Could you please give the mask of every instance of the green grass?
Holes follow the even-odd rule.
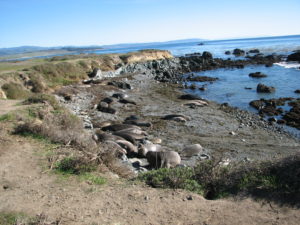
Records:
[[[2,115],[0,117],[0,122],[3,121],[11,121],[15,119],[15,115],[14,115],[10,113]]]
[[[0,212],[0,224],[3,225],[16,225],[18,221],[22,221],[26,219],[27,217],[26,215],[22,213],[6,212]]]
[[[17,83],[14,83],[10,82],[12,83],[7,83],[2,86],[2,90],[4,91],[8,99],[22,99],[27,98],[30,94],[30,92],[24,88],[21,84]]]

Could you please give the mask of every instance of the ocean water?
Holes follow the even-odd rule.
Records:
[[[144,44],[136,46],[124,47],[118,47],[107,49],[100,50],[96,51],[92,51],[91,53],[101,54],[114,53],[125,53],[133,51],[137,51],[143,49],[155,49],[168,50],[175,56],[180,56],[191,53],[198,52],[208,51],[212,53],[214,57],[223,58],[233,57],[223,54],[227,50],[231,51],[236,48],[240,48],[245,50],[249,50],[254,48],[258,48],[262,53],[266,54],[270,54],[275,52],[281,54],[288,54],[294,50],[300,49],[300,35],[295,35],[293,36],[270,37],[262,38],[234,39],[228,40],[207,40],[194,42],[182,43],[164,43]],[[201,43],[204,45],[197,45]]]

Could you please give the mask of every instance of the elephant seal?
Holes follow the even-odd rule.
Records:
[[[203,107],[201,106],[206,106],[209,104],[205,101],[199,100],[192,100],[187,102],[183,105],[185,105],[194,107],[196,106]]]
[[[128,129],[124,129],[116,132],[125,132],[132,133],[134,134],[147,136],[148,134],[148,133],[140,129],[132,128],[126,128]]]
[[[133,145],[133,144],[128,141],[124,140],[118,140],[115,142],[127,151],[127,155],[133,154],[137,154],[138,152],[138,151],[137,147]]]
[[[127,117],[126,116],[125,121],[130,120],[139,120],[139,117],[135,115],[131,115]]]
[[[125,119],[124,124],[130,124],[135,125],[141,127],[152,127],[152,123],[140,120],[126,120]]]
[[[116,135],[121,137],[134,144],[136,143],[136,140],[141,140],[145,139],[145,136],[140,134],[136,134],[131,132],[127,132],[127,131],[122,130],[120,131],[114,132],[113,135]]]
[[[103,133],[99,131],[96,131],[95,135],[93,136],[94,140],[101,142],[110,141],[125,140],[123,137],[118,136],[110,134],[104,133],[103,131]]]
[[[147,160],[152,168],[168,168],[175,167],[181,163],[181,159],[178,153],[174,151],[157,152],[149,151],[146,155]]]
[[[204,100],[204,99],[195,95],[189,94],[183,94],[185,95],[181,95],[179,98],[179,99],[186,100]]]
[[[160,151],[162,150],[162,146],[157,144],[153,144],[152,142],[146,140],[144,144],[140,144],[138,149],[138,153],[140,157],[146,157],[147,152],[151,151],[155,152]]]
[[[114,99],[110,97],[107,97],[103,99],[102,98],[101,102],[106,102],[104,103],[110,104],[114,102]]]
[[[117,153],[121,154],[121,156],[125,154],[126,155],[127,153],[128,152],[117,143],[114,141],[107,140],[109,141],[105,141],[104,144],[106,144],[108,147],[113,149],[117,151]]]
[[[135,101],[127,99],[120,99],[119,102],[125,104],[130,104],[137,105]]]
[[[97,109],[102,112],[113,114],[117,113],[116,112],[116,109],[110,107],[108,103],[104,102],[100,102],[100,104],[98,104]]]
[[[129,97],[127,94],[123,93],[115,93],[111,96],[114,98],[119,99],[125,99]]]
[[[191,157],[197,155],[198,155],[203,152],[203,147],[199,144],[191,144],[193,145],[189,145],[184,148],[181,153],[182,153],[183,156],[187,157]]]
[[[190,117],[180,114],[170,114],[165,116],[161,119],[167,120],[171,120],[175,117],[181,117],[187,120],[190,120]]]
[[[118,131],[130,128],[140,129],[141,131],[141,128],[137,126],[129,124],[112,124],[114,125],[107,126],[102,128],[103,131]]]

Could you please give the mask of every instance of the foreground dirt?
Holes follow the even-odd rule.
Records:
[[[151,225],[162,224],[258,224],[297,224],[300,219],[299,210],[264,202],[257,202],[249,198],[236,200],[231,199],[212,201],[206,200],[200,196],[183,191],[153,189],[139,184],[135,184],[120,180],[109,179],[109,183],[103,186],[91,185],[72,178],[65,180],[59,179],[59,176],[41,169],[47,164],[42,144],[9,134],[7,128],[1,123],[0,131],[1,137],[0,142],[0,211],[24,212],[30,215],[34,215],[43,213],[47,215],[49,221],[60,221],[59,224],[143,224]]]
[[[10,112],[21,108],[25,106],[17,105],[21,103],[21,101],[19,100],[1,100],[0,98],[0,116],[6,114]]]

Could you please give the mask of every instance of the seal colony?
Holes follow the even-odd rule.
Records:
[[[193,95],[181,93],[182,84],[179,82],[187,79],[182,75],[188,72],[226,67],[240,67],[251,64],[271,64],[281,60],[281,56],[264,56],[260,55],[251,57],[247,60],[230,60],[214,59],[210,53],[204,52],[183,57],[155,60],[138,63],[131,63],[118,68],[118,76],[107,78],[101,78],[91,75],[89,80],[83,81],[84,85],[72,85],[79,91],[68,99],[59,96],[60,101],[76,114],[84,118],[85,125],[95,140],[117,151],[119,159],[135,172],[140,172],[155,168],[182,166],[194,166],[198,161],[209,159],[213,157],[221,157],[227,165],[232,161],[242,161],[263,160],[292,154],[298,151],[300,144],[298,140],[290,136],[274,125],[270,124],[257,115],[224,105],[217,104]],[[99,67],[91,73],[99,74]],[[69,87],[64,87],[65,93]]]

